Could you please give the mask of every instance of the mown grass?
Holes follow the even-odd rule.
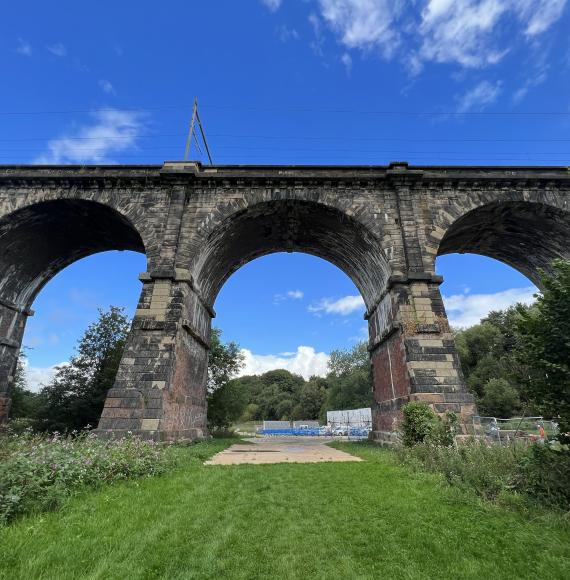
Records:
[[[570,530],[557,517],[536,513],[532,517],[485,503],[464,492],[441,486],[436,475],[416,473],[398,465],[391,452],[356,444],[340,444],[341,448],[364,457],[363,463],[286,464],[255,466],[202,466],[201,461],[229,443],[219,440],[180,449],[182,467],[162,476],[114,485],[72,500],[61,512],[26,518],[0,531],[0,577],[5,579],[66,578],[134,579],[231,578],[241,579],[270,578],[498,578],[568,578],[570,574]]]

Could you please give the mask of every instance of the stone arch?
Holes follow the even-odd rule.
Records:
[[[67,203],[79,207],[96,209],[98,207],[102,210],[107,209],[108,215],[120,217],[140,237],[143,250],[137,250],[146,254],[150,266],[157,260],[160,252],[159,236],[152,226],[152,221],[149,217],[149,209],[142,203],[133,203],[132,195],[126,195],[121,191],[110,189],[85,190],[74,187],[66,189],[59,188],[35,190],[18,195],[12,195],[1,201],[0,206],[0,224],[8,223],[30,208],[41,207],[54,208],[56,212]],[[53,202],[62,202],[61,205],[42,206]]]
[[[190,268],[197,287],[207,305],[212,306],[219,291],[231,274],[248,262],[256,258],[279,251],[308,253],[329,261],[349,276],[361,293],[368,309],[372,307],[386,287],[390,272],[390,266],[377,236],[359,220],[334,206],[319,202],[296,199],[276,199],[247,205],[240,204],[203,230],[199,253]]]
[[[437,256],[453,253],[472,253],[494,258],[513,267],[539,286],[539,270],[549,270],[551,262],[557,258],[570,259],[570,213],[562,199],[556,204],[550,203],[541,198],[532,200],[512,196],[502,200],[492,200],[472,208],[455,219],[451,219],[451,214],[445,212],[439,226],[442,236],[438,246]]]
[[[145,253],[146,249],[141,236],[134,225],[127,217],[108,205],[97,202],[79,199],[59,199],[39,202],[21,208],[0,218],[0,270],[4,273],[0,282],[0,298],[23,308],[29,308],[41,288],[56,274],[71,263],[95,253],[110,250],[131,250]]]
[[[0,219],[0,304],[0,424],[7,418],[10,400],[9,395],[14,371],[27,317],[32,313],[30,309],[34,299],[47,282],[71,263],[93,254],[109,250],[131,250],[145,253],[145,247],[142,237],[129,219],[111,206],[90,200],[64,198],[41,201],[27,205],[3,215]]]

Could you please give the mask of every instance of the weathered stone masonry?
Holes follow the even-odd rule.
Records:
[[[206,166],[189,162],[168,162],[161,166],[0,166],[0,423],[8,416],[10,387],[26,321],[37,293],[52,276],[75,260],[100,251],[122,248],[146,253],[148,270],[141,274],[142,291],[114,388],[109,391],[98,432],[117,436],[129,431],[151,439],[197,438],[206,434],[206,375],[211,323],[216,296],[227,278],[242,265],[259,256],[278,251],[300,251],[322,257],[341,268],[358,286],[366,305],[374,383],[374,438],[389,442],[401,415],[402,404],[415,399],[427,401],[438,412],[457,411],[466,425],[475,410],[472,397],[466,392],[452,335],[441,298],[434,260],[439,255],[455,252],[472,252],[494,257],[513,266],[537,283],[538,268],[548,269],[553,258],[570,258],[570,173],[563,167],[412,167],[400,162],[386,167]]]

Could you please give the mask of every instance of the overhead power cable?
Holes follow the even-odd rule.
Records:
[[[375,115],[416,116],[436,117],[451,116],[511,116],[515,117],[522,116],[570,116],[570,110],[562,111],[467,111],[434,110],[430,111],[356,109],[331,109],[304,107],[263,107],[227,105],[206,105],[201,109],[212,110],[243,111],[275,113],[291,113],[296,114],[300,113],[323,114]],[[117,111],[139,113],[158,111],[175,110],[187,111],[191,108],[187,105],[163,105],[159,106],[151,106],[87,108],[52,110],[35,110],[1,111],[0,116],[21,116],[91,114]]]
[[[334,137],[305,135],[301,136],[266,135],[249,135],[214,133],[209,137],[224,138],[273,140],[302,141],[351,141],[372,142],[437,143],[565,143],[570,142],[570,138],[513,138],[509,139],[503,138],[436,138],[372,137],[352,137],[343,135]],[[165,137],[184,137],[184,134],[176,133],[174,134],[155,134],[130,136],[103,137],[73,137],[61,136],[67,141],[110,141],[114,140],[131,142],[135,139],[153,139]],[[57,141],[59,137],[48,136],[50,137],[18,138],[1,138],[0,142]]]

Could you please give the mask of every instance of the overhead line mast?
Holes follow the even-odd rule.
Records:
[[[195,97],[193,105],[188,137],[187,139],[184,157],[184,161],[189,160],[189,156],[193,139],[194,139],[197,149],[200,153],[202,153],[196,132],[196,123],[197,123],[204,146],[209,160],[209,164],[213,166],[213,161],[204,130],[198,110],[198,104],[197,97]]]

